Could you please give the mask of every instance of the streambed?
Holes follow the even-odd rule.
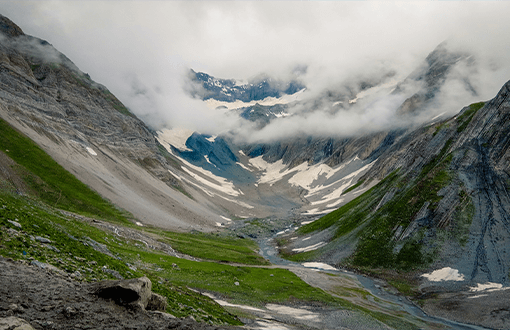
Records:
[[[330,265],[319,263],[305,263],[301,264],[280,258],[273,238],[259,238],[257,242],[260,248],[260,254],[274,265],[287,269],[293,272],[309,285],[319,288],[333,295],[350,301],[358,305],[375,312],[381,312],[400,317],[403,320],[417,324],[424,328],[439,328],[469,330],[488,329],[479,326],[460,323],[436,317],[428,316],[423,310],[401,295],[394,289],[381,280],[371,278],[341,269],[336,269]],[[324,329],[343,329],[341,328],[356,329],[360,328],[369,329],[388,328],[380,326],[383,324],[373,324],[359,315],[351,314],[345,314],[341,318],[336,311],[328,309],[319,310],[315,307],[313,312],[321,315],[313,319],[316,324],[306,324],[306,326],[313,326]],[[288,325],[293,324],[292,328],[297,324],[305,325],[296,318]],[[352,293],[367,291],[369,294],[352,294]],[[253,329],[265,329],[256,327]],[[351,295],[346,297],[346,293]]]

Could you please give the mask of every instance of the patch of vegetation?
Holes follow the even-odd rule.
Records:
[[[318,249],[310,251],[297,253],[293,252],[287,252],[287,251],[283,249],[279,251],[281,257],[288,260],[296,262],[304,262],[313,260],[317,260],[317,258],[320,254],[320,249]]]
[[[42,65],[39,64],[34,64],[36,65],[32,64],[31,67],[31,71],[33,72],[34,71]]]
[[[465,130],[465,129],[471,121],[473,117],[477,112],[480,109],[485,105],[485,102],[477,102],[479,103],[474,103],[470,105],[468,109],[461,115],[457,117],[457,121],[459,126],[457,128],[457,132],[459,133]]]
[[[412,220],[425,203],[430,203],[428,208],[434,210],[441,199],[437,194],[439,190],[447,185],[452,180],[447,170],[452,159],[452,155],[443,156],[449,146],[448,141],[439,154],[425,166],[414,184],[408,189],[398,194],[381,208],[372,218],[360,237],[356,250],[349,262],[357,266],[380,267],[391,267],[409,271],[415,267],[422,267],[433,261],[433,253],[424,253],[419,239],[415,235],[407,239],[399,251],[395,253],[396,243],[394,236],[394,231],[399,225],[404,230],[409,226]]]
[[[157,231],[167,239],[164,240],[176,250],[182,253],[203,259],[226,262],[255,265],[267,265],[270,263],[262,257],[256,252],[258,245],[253,241],[249,239],[243,239],[235,237],[218,236],[220,234],[211,234],[198,232],[186,233],[180,233],[166,232]]]
[[[435,132],[434,130],[433,136],[436,136],[438,132],[444,128],[448,128],[450,124],[447,122],[445,122],[437,126]]]
[[[109,90],[105,89],[104,91],[103,89],[103,95],[105,99],[112,107],[118,111],[123,114],[131,117],[136,118],[136,116],[129,111]]]
[[[407,296],[412,296],[416,294],[416,292],[413,285],[406,281],[401,279],[393,279],[388,281],[388,283],[394,287],[400,292]]]
[[[341,195],[343,195],[357,188],[362,185],[365,181],[366,180],[359,180],[357,183],[343,191]]]
[[[78,280],[89,281],[123,278],[149,277],[153,284],[153,291],[166,296],[169,304],[167,311],[178,317],[194,316],[197,320],[210,321],[215,324],[228,324],[241,325],[240,321],[209,298],[201,295],[185,287],[179,286],[161,278],[157,268],[148,263],[165,256],[154,251],[148,252],[134,242],[104,231],[71,217],[66,217],[61,213],[31,198],[13,195],[0,190],[0,255],[27,262],[43,262],[54,266]],[[129,246],[130,257],[134,254],[136,258],[129,258],[133,264],[127,263],[123,248]],[[42,243],[38,237],[48,239],[49,243]],[[21,224],[20,228],[7,220]]]
[[[89,216],[104,218],[113,221],[129,224],[126,212],[122,212],[117,209],[110,203],[102,198],[102,197],[80,181],[56,162],[38,146],[27,137],[23,135],[13,128],[4,120],[0,118],[0,149],[16,162],[28,171],[22,171],[23,179],[37,196],[46,203],[55,207]]]
[[[86,77],[78,75],[77,73],[73,72],[72,75],[75,80],[75,82],[83,87],[87,88],[91,88],[92,85],[90,80],[87,80]]]

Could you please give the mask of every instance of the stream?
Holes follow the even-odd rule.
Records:
[[[424,311],[406,298],[384,289],[384,282],[380,280],[371,278],[342,269],[335,269],[329,265],[318,263],[307,263],[307,268],[302,264],[280,258],[274,243],[273,238],[260,238],[257,242],[260,248],[260,254],[274,265],[288,269],[293,272],[306,282],[311,285],[319,288],[328,291],[321,282],[321,273],[327,273],[337,275],[346,275],[357,281],[362,288],[368,291],[375,297],[382,300],[380,310],[383,311],[388,304],[395,306],[401,311],[406,313],[417,319],[430,324],[432,323],[439,324],[449,329],[474,330],[488,329],[479,326],[461,323],[427,315]]]

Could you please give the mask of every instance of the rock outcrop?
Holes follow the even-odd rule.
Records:
[[[134,308],[140,308],[146,310],[150,310],[165,311],[167,303],[166,298],[151,291],[152,287],[151,281],[146,277],[116,281],[103,281],[93,284],[91,287],[93,294],[105,299],[113,299],[117,304]]]

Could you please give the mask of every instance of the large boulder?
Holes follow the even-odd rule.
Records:
[[[117,304],[130,307],[145,309],[152,295],[151,289],[152,285],[151,281],[146,277],[132,279],[113,281],[102,281],[92,285],[92,293],[102,298],[114,300]]]
[[[167,298],[161,295],[154,293],[152,293],[148,303],[146,307],[146,310],[157,311],[162,311],[162,312],[166,311],[167,303]]]
[[[10,317],[4,318],[0,318],[0,330],[34,330],[34,329],[28,322],[23,319],[17,317],[11,316]]]

